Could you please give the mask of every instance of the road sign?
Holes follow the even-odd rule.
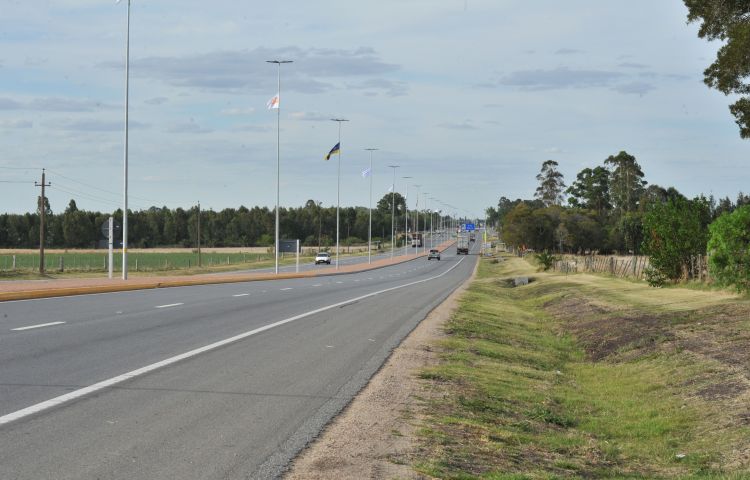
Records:
[[[101,233],[104,238],[109,238],[109,220],[107,220],[102,223],[101,228]],[[121,231],[121,227],[120,224],[116,221],[114,221],[113,230],[114,230],[114,234],[115,238]]]
[[[474,231],[475,229],[475,224],[471,223],[467,223],[465,226],[465,230],[468,231]]]
[[[294,239],[295,240],[287,240],[281,239],[279,243],[279,253],[295,253],[297,250],[298,240]]]

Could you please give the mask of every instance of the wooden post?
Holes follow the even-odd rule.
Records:
[[[45,168],[42,171],[41,183],[35,183],[35,186],[41,186],[41,196],[39,200],[40,224],[40,242],[39,273],[44,275],[45,271],[44,251],[45,229],[45,186],[51,186],[51,184],[45,184]]]

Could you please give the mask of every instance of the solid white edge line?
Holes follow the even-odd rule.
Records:
[[[233,297],[241,297],[251,295],[248,293],[244,293],[240,294],[234,294]]]
[[[184,305],[184,303],[176,303],[172,304],[169,304],[157,306],[153,307],[156,308],[160,308],[158,309],[172,307],[177,306]]]
[[[329,310],[365,299],[403,288],[437,279],[447,274],[458,266],[468,257],[464,257],[454,265],[439,275],[374,292],[326,306],[260,327],[166,359],[132,371],[36,404],[0,417],[0,426],[37,413],[53,408],[62,404],[140,376],[158,369],[238,341],[285,324]]]
[[[43,327],[57,325],[64,324],[67,322],[61,321],[56,321],[58,322],[53,322],[35,325],[23,327],[20,327],[11,329],[11,331],[22,331],[32,329],[41,328]]]

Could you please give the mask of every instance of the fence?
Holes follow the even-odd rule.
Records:
[[[553,270],[564,273],[577,273],[581,272],[598,273],[604,273],[619,277],[628,277],[637,279],[641,279],[645,278],[645,272],[649,265],[649,258],[646,256],[632,256],[626,257],[604,256],[589,255],[587,256],[564,256],[553,263]]]
[[[128,268],[132,271],[157,271],[187,269],[198,267],[198,253],[128,253]],[[49,272],[104,272],[108,271],[107,261],[108,257],[107,253],[50,253],[45,255],[45,270]],[[202,267],[250,264],[263,261],[269,261],[273,259],[273,255],[248,253],[202,253],[201,258]],[[0,272],[33,272],[39,270],[39,254],[13,254],[11,255],[0,255]],[[122,257],[120,253],[115,253],[113,260],[113,271],[122,271]]]
[[[602,273],[624,278],[646,279],[646,270],[650,267],[649,256],[630,256],[626,257],[589,255],[584,256],[566,255],[554,262],[552,270],[563,273],[577,273],[581,272]],[[683,268],[683,280],[692,279],[710,282],[707,257],[703,255],[690,256],[689,264]]]

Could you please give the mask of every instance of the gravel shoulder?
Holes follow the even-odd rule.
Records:
[[[318,480],[338,478],[380,479],[384,478],[417,479],[427,478],[413,471],[410,466],[419,453],[416,434],[425,399],[433,395],[428,382],[423,381],[417,376],[421,369],[438,361],[437,352],[433,349],[436,342],[445,337],[443,326],[457,308],[458,300],[476,275],[476,268],[471,277],[423,320],[392,354],[381,369],[355,398],[293,462],[284,478],[290,480]]]

